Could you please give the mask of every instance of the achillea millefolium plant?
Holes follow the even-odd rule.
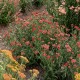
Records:
[[[17,16],[15,20],[15,24],[14,25],[10,24],[10,31],[6,33],[5,33],[4,37],[11,48],[13,52],[13,55],[18,56],[23,55],[29,59],[30,63],[31,66],[35,64],[37,64],[41,65],[44,70],[45,70],[45,74],[42,76],[44,76],[44,80],[75,80],[75,72],[79,72],[76,70],[79,68],[80,64],[80,36],[77,36],[77,31],[75,30],[72,35],[72,37],[69,36],[71,35],[66,33],[65,34],[64,29],[67,31],[68,30],[67,27],[63,26],[60,27],[59,23],[58,22],[54,22],[53,24],[53,20],[54,16],[49,15],[48,12],[42,11],[44,12],[38,13],[40,12],[32,12],[32,16],[28,18],[24,17],[26,18],[25,20],[20,18]],[[13,30],[13,26],[15,27]]]

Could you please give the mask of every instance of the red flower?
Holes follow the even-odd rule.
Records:
[[[15,46],[16,45],[16,41],[14,41],[10,42],[11,47],[12,46]]]
[[[67,65],[68,67],[68,62],[64,63],[65,68]]]
[[[39,23],[43,23],[43,20],[39,20]]]
[[[71,52],[72,50],[73,49],[69,46],[68,42],[65,46],[67,50],[67,52]]]
[[[80,49],[80,41],[79,42],[78,40],[77,45]]]
[[[16,42],[16,45],[20,47],[22,47],[22,44],[20,42]]]
[[[46,57],[48,55],[45,53],[43,53],[43,56]]]
[[[80,31],[80,28],[78,26],[74,26],[75,29]]]
[[[75,63],[76,61],[76,59],[72,59],[71,62],[71,63]]]
[[[60,53],[56,53],[56,57],[57,59],[60,55]]]
[[[60,51],[60,47],[61,47],[59,43],[57,46],[58,51],[59,49]]]
[[[34,26],[32,29],[32,31],[33,33],[36,29]]]
[[[31,23],[27,21],[23,23],[23,26],[26,26],[30,24]]]
[[[31,42],[27,41],[24,43],[28,46],[30,43]]]
[[[71,52],[72,51],[71,48],[67,48],[67,52]]]
[[[52,57],[49,55],[46,56],[48,60],[49,59]]]
[[[49,50],[49,45],[45,44],[43,44],[42,47],[43,48],[47,50]]]
[[[35,16],[38,16],[40,14],[37,12],[33,12],[31,13]]]
[[[33,35],[32,37],[32,41],[35,41],[35,37]]]
[[[46,34],[47,32],[47,30],[42,30],[42,34]]]

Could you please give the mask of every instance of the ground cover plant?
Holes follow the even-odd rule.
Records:
[[[74,31],[71,38],[70,36],[71,35],[64,32],[64,27],[67,32],[68,29],[64,26],[60,27],[57,21],[53,23],[53,18],[55,17],[50,15],[46,12],[44,11],[40,13],[36,12],[32,12],[32,16],[29,19],[25,20],[18,17],[15,18],[16,24],[14,25],[10,24],[10,33],[7,32],[4,36],[4,38],[6,37],[7,42],[12,49],[14,55],[17,56],[22,55],[27,57],[30,61],[31,62],[30,65],[39,64],[42,66],[45,71],[44,78],[44,80],[75,80],[75,73],[77,73],[79,72],[80,60],[80,36],[77,35],[77,30],[74,30]],[[13,25],[15,27],[13,31],[12,29]],[[76,74],[77,76],[80,74]]]
[[[9,0],[4,0],[0,1],[0,24],[6,25],[13,20],[13,15],[15,11],[13,2],[10,3]]]
[[[20,56],[19,58],[20,60],[19,61],[20,63],[17,62],[12,55],[12,52],[8,50],[0,50],[0,80],[26,80],[26,74],[23,72],[25,71],[26,63],[29,63],[29,61],[26,57]],[[36,78],[39,73],[39,71],[35,69],[31,70],[30,69],[31,77],[27,80],[36,80]]]

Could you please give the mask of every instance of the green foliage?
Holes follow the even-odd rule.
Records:
[[[26,11],[27,8],[29,11],[29,9],[32,5],[31,1],[32,3],[32,0],[20,0],[19,5],[21,9],[21,12],[23,13],[27,12]]]
[[[0,2],[0,24],[2,24],[7,25],[10,21],[11,23],[11,21],[13,17],[12,17],[15,11],[14,6],[14,4],[13,3],[9,3],[9,1],[2,1],[4,2]]]
[[[42,0],[33,0],[33,5],[35,5],[37,7],[41,7],[42,6],[44,1]]]

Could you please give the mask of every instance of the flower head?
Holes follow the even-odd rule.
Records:
[[[76,73],[78,74],[75,74],[75,80],[80,80],[80,73]]]
[[[19,71],[18,70],[18,75],[23,79],[27,78],[25,77],[27,76],[23,73]]]
[[[4,74],[3,75],[4,80],[11,80],[12,76],[12,75],[6,73]]]
[[[21,61],[27,63],[29,63],[29,61],[26,57],[22,56],[20,56]]]

